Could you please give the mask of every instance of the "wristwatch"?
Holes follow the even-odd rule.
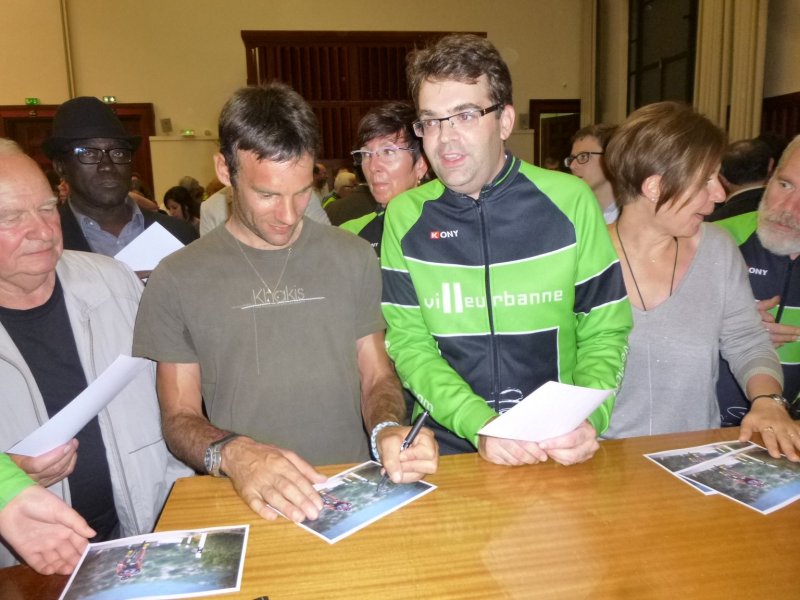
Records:
[[[771,394],[762,394],[758,395],[751,399],[751,404],[756,400],[760,398],[769,398],[780,405],[788,411],[786,412],[790,412],[790,407],[789,403],[786,398],[779,394],[775,393]]]
[[[225,473],[221,470],[222,448],[228,443],[241,435],[234,433],[230,433],[209,445],[205,452],[204,459],[204,465],[207,473],[215,477],[226,477]]]

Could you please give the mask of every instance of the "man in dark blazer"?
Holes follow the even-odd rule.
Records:
[[[716,206],[714,210],[705,220],[711,222],[718,221],[757,210],[774,165],[769,146],[759,138],[736,141],[729,145],[722,159],[719,178],[727,194],[726,202]]]
[[[161,213],[141,210],[129,195],[132,166],[132,157],[140,142],[139,136],[130,136],[110,107],[94,97],[78,97],[63,103],[56,113],[53,126],[53,135],[44,141],[42,150],[51,159],[58,174],[69,184],[70,194],[68,201],[59,208],[65,249],[88,251],[113,256],[155,222],[159,223],[185,245],[198,238],[197,234],[190,224]]]

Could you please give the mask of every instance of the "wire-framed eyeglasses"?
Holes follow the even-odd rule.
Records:
[[[440,130],[442,124],[445,120],[450,123],[451,127],[474,127],[482,116],[496,111],[500,109],[505,105],[499,103],[483,109],[472,109],[442,118],[431,118],[421,119],[413,123],[414,132],[418,137],[422,137],[436,133]]]
[[[577,154],[568,156],[564,160],[564,165],[569,168],[574,160],[576,162],[579,164],[584,164],[588,162],[592,155],[603,155],[603,152],[585,151]]]
[[[80,163],[88,165],[101,164],[103,155],[107,155],[111,162],[115,164],[128,164],[132,162],[133,151],[128,148],[118,148],[104,149],[88,147],[77,147],[72,151]]]
[[[387,146],[373,151],[363,149],[352,151],[351,155],[353,158],[354,164],[358,166],[369,162],[374,159],[379,159],[385,163],[392,163],[397,161],[401,155],[401,151],[413,152],[412,148],[393,146]]]

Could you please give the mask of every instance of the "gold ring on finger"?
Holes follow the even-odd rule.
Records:
[[[768,426],[763,428],[762,429],[762,433],[765,432],[770,431],[768,432],[774,433],[774,430],[772,426]]]

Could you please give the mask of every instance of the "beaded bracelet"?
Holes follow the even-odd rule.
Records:
[[[373,457],[380,463],[380,455],[379,451],[377,447],[377,434],[383,429],[387,427],[396,426],[400,427],[400,424],[396,422],[392,421],[385,421],[376,425],[373,429],[371,435],[371,449]]]

